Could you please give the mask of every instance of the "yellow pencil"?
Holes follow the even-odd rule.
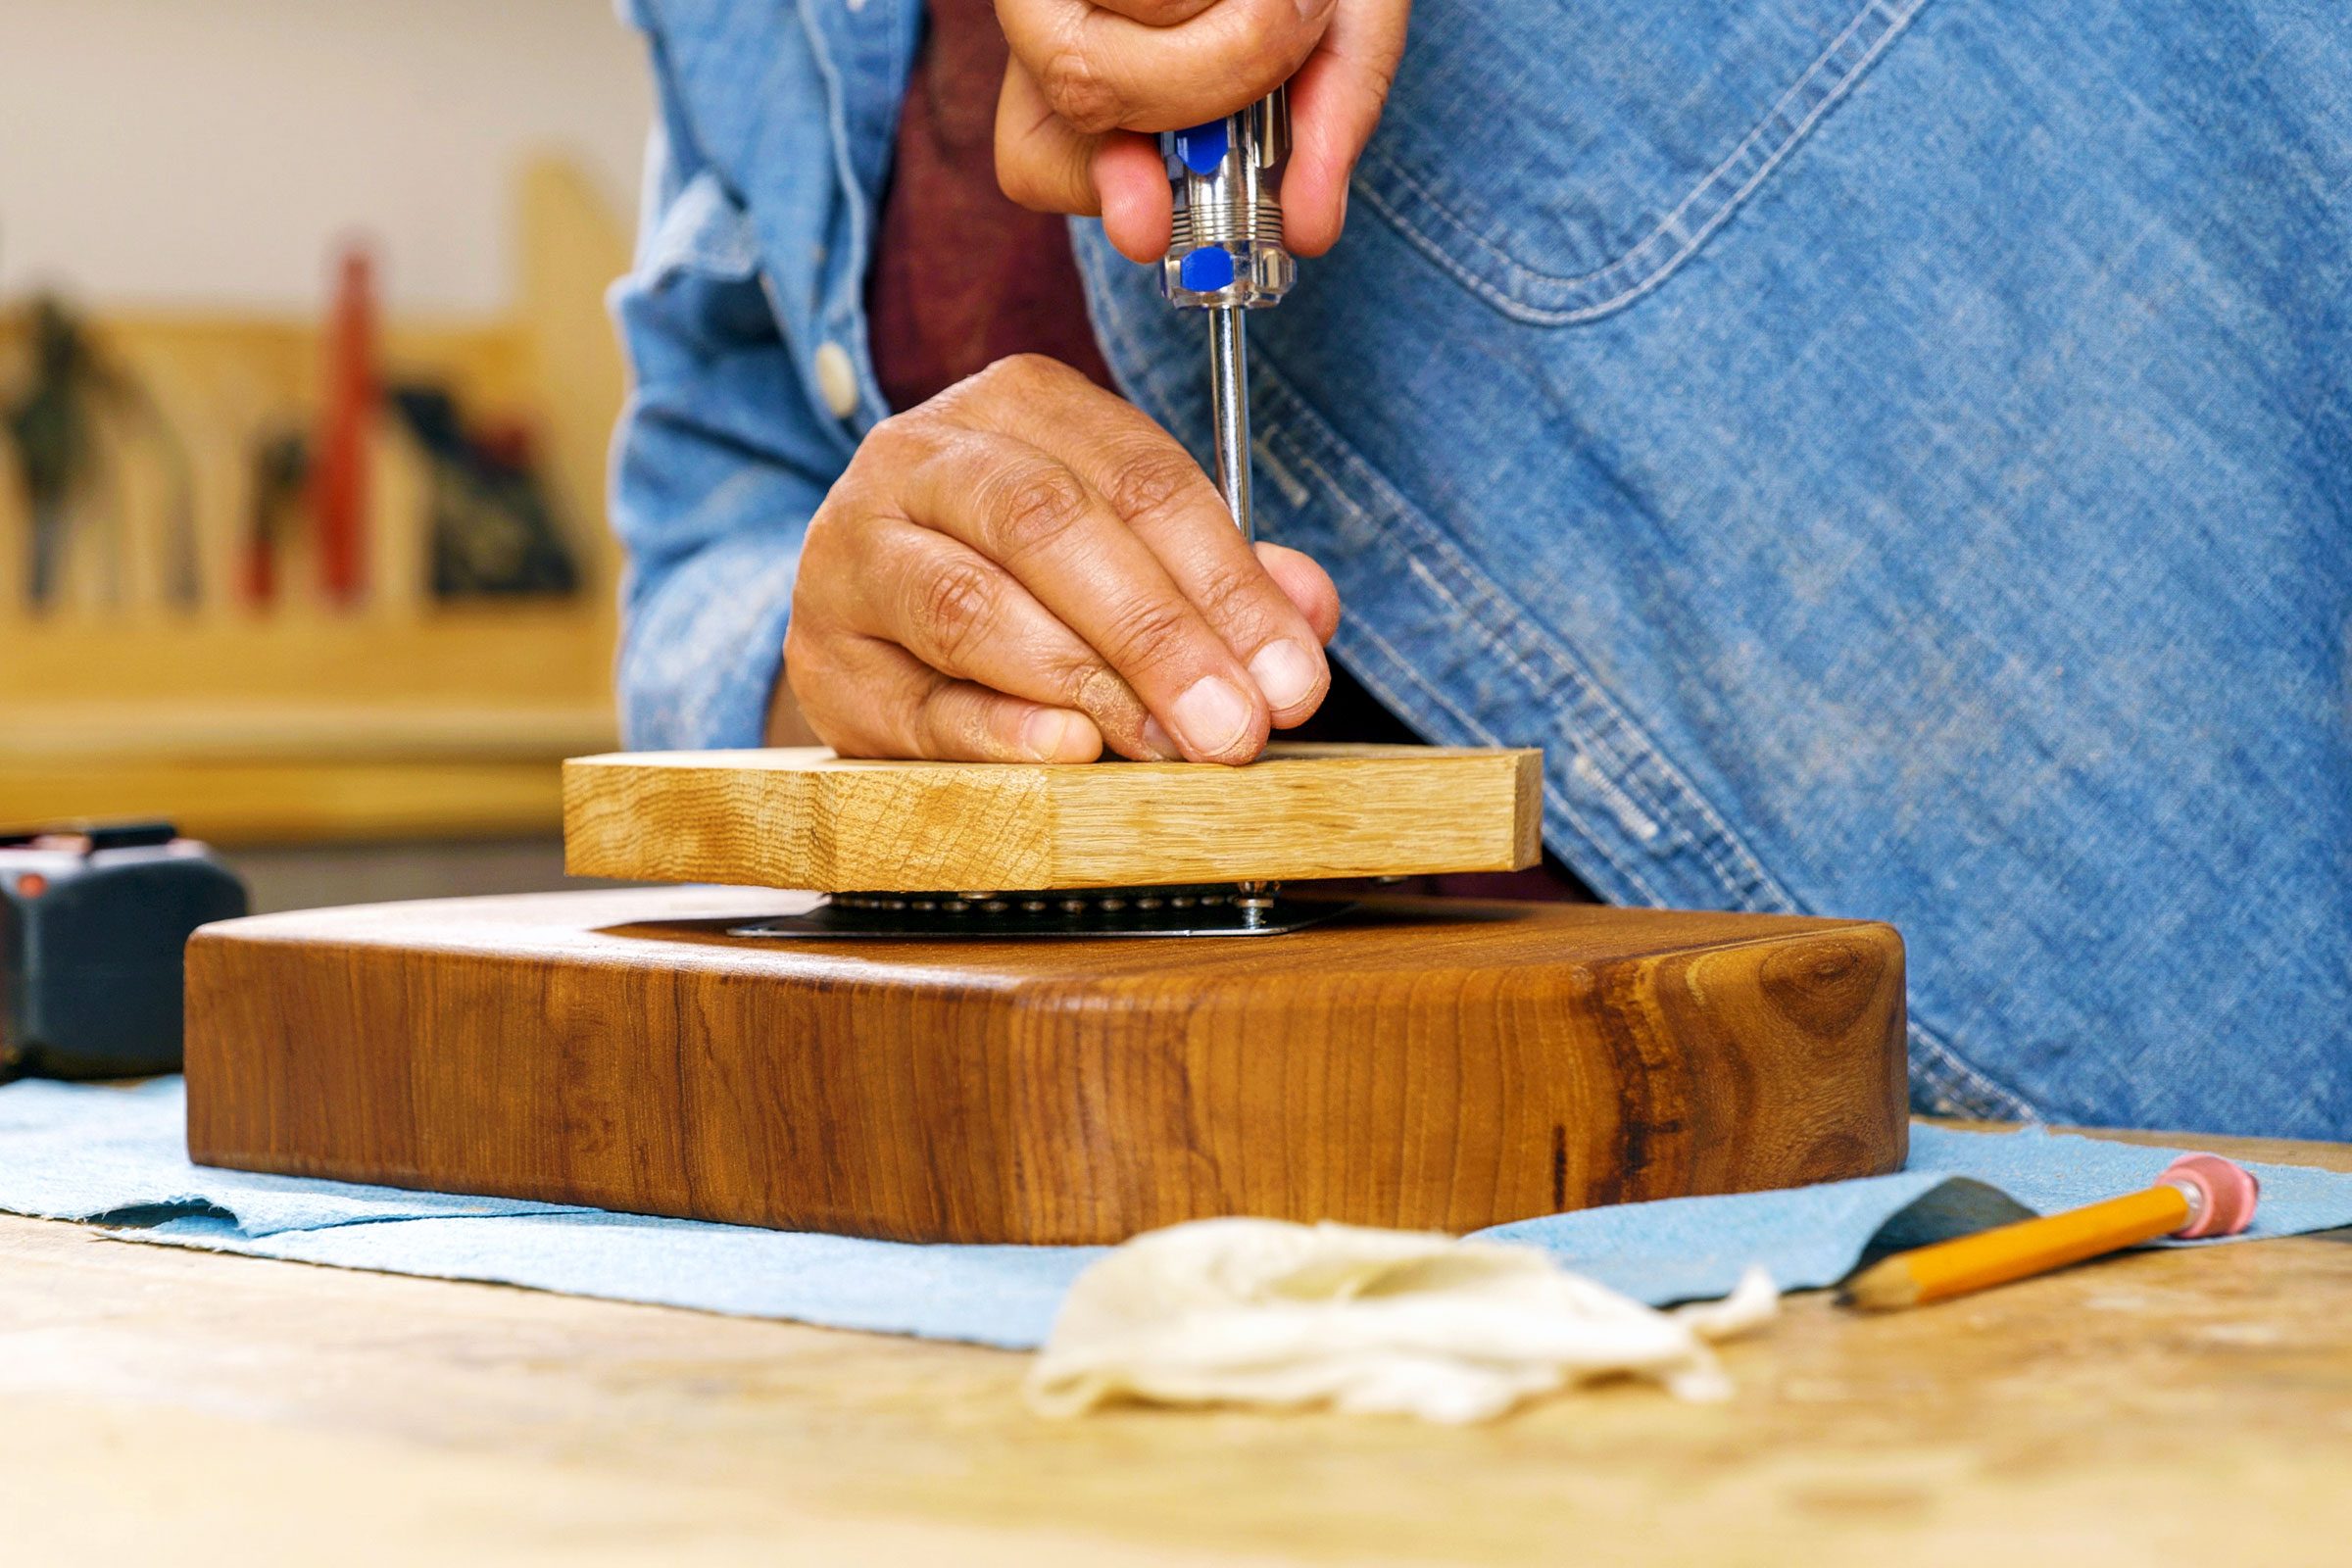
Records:
[[[2175,1160],[2153,1188],[2073,1210],[2020,1222],[1889,1257],[1857,1274],[1842,1287],[1841,1301],[1870,1310],[1892,1310],[1945,1299],[2041,1273],[2164,1236],[2198,1237],[2240,1233],[2251,1220],[2260,1187],[2252,1173],[2217,1155],[2191,1152]]]

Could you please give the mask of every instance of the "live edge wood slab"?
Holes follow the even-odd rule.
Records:
[[[850,892],[1078,889],[1256,879],[1288,880],[1519,869],[1539,858],[1540,752],[1394,746],[1278,745],[1246,768],[1117,761],[1065,765],[843,760],[822,749],[625,754],[571,760],[564,768],[566,867],[573,875]]]
[[[1581,1205],[1787,1186],[1895,1170],[1906,1152],[1903,950],[1886,925],[1814,918],[1384,898],[1305,932],[1272,938],[858,943],[736,938],[737,923],[805,907],[806,894],[663,888],[436,902],[262,916],[204,928],[188,948],[189,1150],[201,1163],[916,1241],[1102,1243],[1180,1220],[1230,1213],[1460,1231]]]

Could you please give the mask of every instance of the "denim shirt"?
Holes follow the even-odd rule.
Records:
[[[1430,741],[1544,748],[1545,842],[1612,901],[1886,918],[1908,939],[1914,1099],[1933,1109],[2117,1124],[2352,1138],[2352,13],[2314,2],[2119,8],[2092,0],[1424,0],[1384,124],[1355,172],[1347,237],[1251,325],[1262,526],[1329,567],[1347,606],[1337,655]],[[649,39],[662,103],[637,267],[614,297],[639,380],[619,437],[613,515],[632,557],[619,678],[628,743],[643,748],[759,744],[807,519],[884,407],[867,358],[862,294],[899,102],[921,26],[919,0],[627,0]],[[1098,335],[1130,396],[1200,453],[1207,451],[1204,335],[1085,221],[1074,226]]]

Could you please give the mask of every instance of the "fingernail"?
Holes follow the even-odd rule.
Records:
[[[1175,700],[1170,713],[1176,730],[1187,742],[1187,750],[1197,757],[1218,757],[1236,748],[1254,726],[1254,708],[1240,688],[1220,677],[1210,676],[1197,681]]]
[[[1313,658],[1295,641],[1284,639],[1267,644],[1251,659],[1249,667],[1270,709],[1279,714],[1302,703],[1311,696],[1320,680],[1320,672]]]
[[[1182,750],[1156,718],[1148,716],[1143,726],[1142,737],[1145,747],[1155,755],[1158,760],[1182,760]]]
[[[1065,711],[1044,710],[1029,715],[1022,727],[1022,744],[1032,758],[1042,761],[1051,761],[1062,758],[1071,736],[1073,717]]]

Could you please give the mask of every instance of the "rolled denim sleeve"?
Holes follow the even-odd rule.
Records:
[[[815,421],[762,284],[759,249],[744,210],[715,171],[702,165],[668,102],[649,156],[646,210],[635,266],[611,300],[634,377],[616,437],[611,516],[628,557],[617,684],[623,743],[637,750],[759,746],[776,680],[798,558],[809,517],[837,474],[838,456]]]

